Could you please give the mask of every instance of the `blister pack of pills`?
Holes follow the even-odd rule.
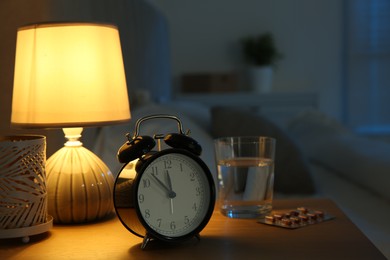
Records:
[[[325,221],[333,219],[334,217],[320,210],[315,210],[309,209],[305,207],[299,207],[294,210],[274,211],[259,220],[260,223],[276,226],[280,227],[293,229],[315,224]]]

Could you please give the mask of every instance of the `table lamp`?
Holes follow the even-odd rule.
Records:
[[[83,146],[79,139],[83,128],[89,126],[101,126],[125,122],[130,119],[130,111],[118,29],[114,25],[85,23],[44,23],[18,28],[17,37],[11,122],[12,126],[22,128],[63,128],[67,141],[63,147],[49,158],[46,163],[46,172],[48,195],[48,211],[56,223],[79,223],[93,221],[104,217],[113,211],[112,193],[114,178],[106,165],[95,155]]]

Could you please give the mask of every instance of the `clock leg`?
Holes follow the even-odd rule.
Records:
[[[141,249],[143,250],[145,249],[147,245],[152,239],[148,234],[146,234],[141,245]]]

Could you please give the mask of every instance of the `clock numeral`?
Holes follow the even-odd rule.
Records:
[[[146,188],[150,187],[150,180],[148,179],[142,179],[143,183],[143,187]]]
[[[151,214],[150,216],[150,210],[148,209],[146,209],[144,213],[145,213],[144,216],[146,218],[150,218]]]
[[[144,201],[144,195],[143,194],[139,194],[138,197],[139,203],[143,203]]]
[[[200,196],[201,195],[201,191],[200,187],[196,187],[196,196]]]
[[[186,217],[185,215],[184,220],[184,224],[187,225],[190,221],[190,220],[187,215]]]
[[[183,172],[183,166],[181,162],[180,165],[180,171]]]
[[[151,169],[151,174],[154,175],[158,175],[158,167],[156,166],[152,166]]]
[[[157,218],[157,223],[158,227],[162,227],[161,226],[162,219],[160,217],[158,220]]]
[[[171,230],[175,230],[176,229],[176,225],[175,221],[172,221],[170,224],[170,226]]]
[[[193,210],[196,211],[197,211],[197,204],[195,202],[192,207]]]
[[[195,181],[195,173],[194,172],[190,172],[190,181]]]
[[[172,161],[170,160],[166,160],[165,159],[164,164],[165,169],[171,169],[172,167]]]

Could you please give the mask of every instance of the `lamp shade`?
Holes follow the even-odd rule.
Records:
[[[33,128],[68,127],[93,126],[124,122],[130,119],[130,111],[119,34],[117,29],[114,25],[85,23],[56,23],[52,24],[39,24],[18,28],[17,37],[11,122],[13,126]]]

